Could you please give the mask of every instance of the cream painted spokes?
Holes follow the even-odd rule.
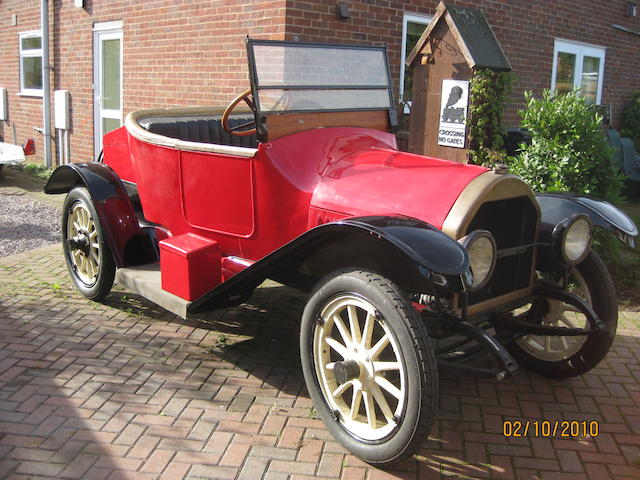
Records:
[[[407,393],[405,368],[398,343],[381,316],[377,315],[374,306],[365,299],[354,294],[344,294],[335,298],[325,305],[314,330],[313,345],[314,362],[319,385],[326,402],[338,422],[353,435],[365,440],[377,440],[386,437],[397,427],[405,407]]]
[[[69,243],[69,255],[72,263],[72,267],[77,276],[82,282],[88,286],[95,284],[100,270],[100,265],[101,257],[100,246],[95,222],[85,204],[81,202],[75,202],[71,208],[67,224],[67,240]]]
[[[517,340],[520,347],[532,356],[540,360],[553,362],[566,360],[578,352],[587,340],[587,335],[575,336],[550,336],[528,335]],[[561,301],[549,300],[549,310],[542,320],[542,324],[548,326],[557,326],[561,327],[590,329],[589,321],[585,315],[579,312],[577,308]],[[570,272],[568,292],[579,297],[588,304],[592,304],[591,296],[584,277],[573,267]]]

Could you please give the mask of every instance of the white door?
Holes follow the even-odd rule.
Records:
[[[94,29],[94,132],[95,138],[94,142],[96,159],[102,149],[102,139],[103,135],[121,126],[122,122],[122,30],[120,22],[110,22],[106,24],[95,24]]]

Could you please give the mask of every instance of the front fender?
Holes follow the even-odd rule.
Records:
[[[372,216],[347,219],[335,222],[339,225],[346,225],[359,228],[397,248],[409,259],[425,271],[439,274],[448,277],[459,277],[469,271],[469,258],[466,249],[435,227],[423,221],[408,217],[384,216]],[[455,287],[462,287],[461,283]]]
[[[638,229],[634,222],[622,211],[608,202],[588,196],[568,193],[557,193],[540,193],[535,195],[541,210],[541,232],[551,232],[555,226],[563,220],[575,214],[585,214],[589,216],[594,226],[600,227],[609,231],[617,238],[634,249],[637,244]],[[541,241],[550,241],[550,239],[540,238]]]
[[[267,277],[306,291],[310,290],[320,279],[329,273],[344,268],[361,268],[375,271],[389,278],[407,292],[426,293],[438,288],[458,292],[468,288],[472,281],[468,254],[463,247],[435,227],[419,220],[407,217],[385,216],[374,216],[343,219],[315,227],[243,270],[190,305],[189,313],[229,304],[232,298],[243,298]]]
[[[77,186],[84,186],[89,191],[101,225],[117,266],[122,267],[148,263],[156,259],[149,241],[140,229],[134,209],[123,185],[116,173],[108,165],[93,162],[91,163],[73,163],[59,167],[53,172],[44,188],[45,193],[52,194],[67,193]]]

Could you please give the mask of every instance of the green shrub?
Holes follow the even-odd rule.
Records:
[[[31,175],[35,177],[44,179],[48,179],[53,172],[53,170],[46,167],[42,165],[29,163],[23,166],[24,171]]]
[[[577,91],[556,95],[547,90],[541,99],[534,98],[531,92],[525,92],[526,110],[520,112],[522,119],[522,126],[528,129],[532,136],[532,143],[521,148],[520,152],[512,161],[512,171],[528,182],[534,191],[564,191],[588,194],[610,200],[619,200],[622,187],[622,176],[611,161],[612,151],[601,129],[602,118]]]
[[[469,130],[470,146],[468,155],[469,163],[487,166],[492,166],[498,163],[506,163],[506,154],[503,149],[502,128],[501,124],[504,108],[510,92],[513,79],[511,72],[498,72],[488,69],[479,69],[474,71],[470,84],[469,123]]]
[[[640,306],[640,297],[639,293],[640,281],[640,252],[637,248],[633,249],[623,244],[609,232],[598,228],[594,230],[594,236],[593,249],[600,255],[607,267],[614,281],[619,300],[623,305],[623,307],[628,307],[629,300],[635,306]],[[632,219],[638,224],[639,220],[637,216]]]
[[[640,150],[640,90],[634,93],[629,103],[624,107],[622,118],[622,127],[620,132],[622,136],[631,138],[634,142],[637,150]]]

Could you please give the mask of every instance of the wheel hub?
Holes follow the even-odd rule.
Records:
[[[350,380],[358,378],[360,376],[361,370],[359,365],[357,361],[353,360],[344,361],[336,362],[334,367],[334,371],[336,380],[339,384],[344,384]]]
[[[83,232],[76,237],[69,240],[70,248],[78,250],[86,256],[88,256],[90,252],[90,245],[88,236]]]

